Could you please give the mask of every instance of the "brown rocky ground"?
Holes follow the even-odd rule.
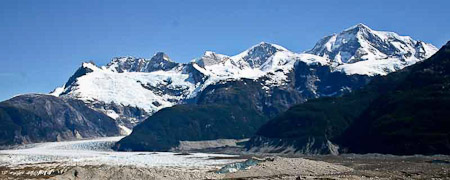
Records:
[[[66,166],[62,164],[54,163],[21,165],[20,167],[0,167],[0,179],[61,179],[65,180],[86,179],[110,179],[114,180],[127,179],[256,179],[347,179],[351,180],[356,179],[450,179],[450,156],[401,156],[379,155],[373,154],[371,155],[351,155],[329,156],[303,156],[302,158],[294,157],[287,158],[276,157],[275,160],[263,162],[249,169],[225,174],[217,174],[214,169],[192,169],[167,167],[155,168],[148,168],[129,166]]]
[[[328,162],[333,164],[337,164],[352,168],[355,170],[354,171],[341,174],[355,177],[377,179],[450,179],[450,156],[402,156],[380,155],[375,154],[365,155],[350,155],[330,156],[310,156],[304,158],[315,160]]]

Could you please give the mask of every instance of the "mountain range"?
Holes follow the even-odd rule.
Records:
[[[338,96],[358,89],[364,86],[376,75],[384,75],[420,61],[424,53],[419,53],[421,44],[428,45],[427,49],[437,50],[433,46],[391,33],[372,30],[366,26],[360,24],[344,31],[337,36],[347,35],[344,45],[352,46],[353,51],[347,50],[353,59],[359,58],[359,60],[340,62],[335,62],[327,57],[304,53],[299,54],[293,53],[279,46],[266,43],[261,43],[235,56],[229,57],[223,55],[217,56],[209,52],[205,53],[205,56],[192,62],[196,66],[205,67],[199,71],[209,75],[204,83],[209,85],[195,96],[194,101],[173,106],[155,114],[134,128],[132,134],[117,143],[116,150],[142,150],[165,151],[177,146],[180,141],[194,141],[224,138],[238,139],[251,137],[259,126],[295,104],[303,103],[310,99],[321,97]],[[397,37],[398,41],[403,40],[400,47],[406,47],[388,55],[383,54],[381,50],[375,52],[371,47],[386,47],[390,45],[374,44],[382,42],[391,43],[393,37]],[[359,67],[363,69],[370,69],[370,71],[354,73],[350,67]],[[370,48],[360,44],[372,44]],[[405,48],[412,52],[403,52]],[[253,71],[246,76],[246,71]],[[210,60],[219,58],[227,60]],[[226,62],[220,65],[215,62]],[[378,38],[378,34],[386,35]],[[353,38],[347,36],[353,33]],[[360,47],[353,47],[359,43]],[[370,36],[366,33],[374,33]]]
[[[154,113],[163,108],[194,101],[203,90],[210,85],[245,79],[260,80],[266,78],[263,82],[263,88],[269,91],[274,87],[279,87],[293,82],[288,76],[300,62],[306,66],[329,68],[329,72],[343,72],[347,75],[361,75],[365,76],[384,75],[424,59],[432,55],[437,49],[432,45],[390,32],[375,31],[361,23],[336,35],[322,39],[308,53],[294,53],[278,45],[262,42],[234,56],[228,56],[208,51],[201,57],[184,64],[174,62],[165,54],[161,52],[157,53],[150,59],[127,57],[121,57],[115,58],[105,66],[99,67],[92,63],[84,63],[63,87],[57,88],[52,94],[56,96],[67,97],[82,100],[95,109],[104,112],[120,122],[124,127],[131,128]],[[313,77],[308,77],[307,84],[298,86],[305,89],[303,94],[309,94],[304,99],[334,94],[340,91],[349,91],[344,87],[337,87],[331,90],[317,91],[321,88],[314,84],[319,81]],[[332,55],[338,53],[347,55],[351,60],[346,59],[339,61]]]
[[[322,38],[311,50],[300,53],[293,52],[279,45],[262,42],[234,56],[230,56],[207,51],[202,56],[187,63],[178,63],[172,60],[164,52],[158,52],[150,59],[131,57],[114,57],[111,62],[103,66],[98,66],[91,62],[86,62],[81,65],[63,86],[57,88],[50,93],[53,97],[38,95],[42,98],[47,98],[80,102],[89,109],[104,115],[113,120],[118,131],[110,131],[114,134],[129,134],[133,128],[132,134],[117,144],[115,149],[126,150],[167,150],[177,145],[180,140],[205,140],[221,138],[247,138],[253,136],[264,123],[297,104],[321,97],[340,96],[357,90],[368,84],[373,77],[383,76],[419,62],[429,57],[438,50],[433,45],[391,32],[376,31],[362,24],[358,24],[339,33]],[[75,137],[79,129],[73,129],[69,132]],[[24,125],[16,122],[19,127]],[[96,128],[101,128],[96,125],[91,125]],[[178,133],[173,133],[176,128]],[[49,114],[52,118],[55,114]]]

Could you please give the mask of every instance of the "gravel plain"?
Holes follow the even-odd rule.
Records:
[[[53,179],[58,180],[93,179],[97,180],[110,179],[114,180],[129,179],[212,179],[450,179],[450,156],[400,156],[373,154],[360,155],[350,154],[335,156],[318,155],[314,156],[290,155],[256,154],[234,155],[202,153],[142,152],[112,152],[109,147],[122,137],[110,137],[97,139],[76,141],[45,143],[34,144],[19,148],[0,151],[0,179]],[[228,173],[216,173],[220,169],[228,164],[242,162],[254,156],[266,160],[248,168]]]

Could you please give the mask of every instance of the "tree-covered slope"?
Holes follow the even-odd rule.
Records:
[[[159,111],[134,128],[132,133],[117,143],[114,149],[121,150],[146,151],[167,151],[179,145],[179,141],[192,141],[222,139],[237,139],[248,138],[252,136],[260,126],[268,120],[268,116],[261,111],[262,106],[260,100],[266,98],[259,83],[247,79],[242,81],[229,82],[225,84],[218,84],[207,88],[198,97],[196,104],[185,104],[163,109]]]
[[[173,147],[178,146],[180,141],[214,140],[215,139],[239,139],[251,137],[256,131],[268,118],[247,107],[213,104],[215,105],[179,105],[161,110],[134,128],[132,134],[126,137],[116,144],[115,149],[120,150],[147,151],[165,151],[169,150]]]
[[[450,66],[450,44],[448,43],[441,50],[429,59],[400,71],[386,76],[376,78],[366,87],[362,90],[354,92],[342,97],[317,99],[292,107],[285,113],[271,120],[259,129],[256,136],[252,138],[247,147],[250,151],[269,152],[331,153],[336,153],[340,145],[340,152],[371,153],[414,154],[433,154],[437,153],[446,154],[450,153]]]
[[[375,152],[380,153],[403,154],[450,154],[450,45],[449,43],[431,58],[408,69],[408,74],[405,78],[398,82],[395,89],[383,94],[371,103],[369,107],[363,114],[359,116],[340,140],[345,147],[348,147],[349,151],[357,153],[368,153]]]
[[[118,142],[115,148],[121,150],[156,150],[165,151],[178,145],[180,141],[191,141],[210,140],[228,138],[248,138],[253,136],[257,129],[269,119],[286,110],[291,106],[319,96],[334,95],[339,95],[351,89],[358,89],[369,82],[370,77],[358,75],[348,75],[338,72],[332,72],[328,66],[310,65],[299,61],[292,72],[287,74],[291,80],[286,82],[281,86],[266,87],[275,74],[271,74],[256,80],[250,79],[243,79],[235,81],[223,81],[208,86],[194,99],[189,100],[189,104],[179,105],[161,110],[134,128],[131,135]],[[200,126],[208,126],[208,130]],[[181,135],[170,134],[175,132]]]

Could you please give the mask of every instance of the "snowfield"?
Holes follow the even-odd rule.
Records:
[[[200,153],[195,153],[188,155],[179,155],[169,152],[115,152],[109,148],[124,136],[119,137],[110,137],[87,140],[60,142],[56,142],[40,143],[29,145],[15,149],[0,151],[0,166],[16,167],[22,165],[33,165],[52,163],[62,164],[67,166],[104,165],[109,165],[145,167],[170,167],[191,168],[208,169],[221,166],[225,164],[243,160],[235,159],[210,159],[214,157],[235,157],[232,155],[210,154]]]
[[[86,102],[91,102],[100,101],[108,103],[112,103],[112,102],[126,106],[138,107],[143,109],[148,112],[152,113],[163,108],[173,106],[175,102],[179,101],[184,96],[191,93],[194,90],[195,86],[189,79],[189,75],[181,73],[180,70],[176,69],[170,71],[138,72],[130,72],[118,73],[104,67],[100,68],[90,63],[83,63],[83,68],[88,68],[93,71],[87,75],[77,78],[77,85],[67,94]],[[169,89],[183,91],[183,94],[176,96],[168,94],[157,94],[157,91],[153,91],[149,90],[149,87],[160,87],[160,85]],[[109,116],[116,120],[117,116]]]

